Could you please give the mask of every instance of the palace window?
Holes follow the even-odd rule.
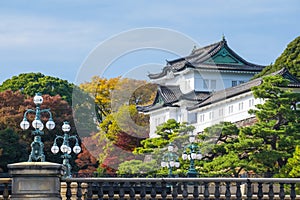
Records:
[[[221,108],[219,110],[219,116],[223,116],[224,114],[224,110],[225,109]]]
[[[237,81],[232,81],[232,87],[237,86]]]
[[[228,108],[228,113],[233,113],[233,105],[230,105]]]
[[[212,111],[210,112],[209,113],[209,120],[212,120],[214,117],[214,112]]]
[[[183,117],[182,114],[179,114],[178,117],[178,122],[182,122],[183,121]]]
[[[232,87],[236,86],[240,84],[245,83],[245,81],[241,80],[237,81],[239,80],[232,80]]]
[[[243,102],[240,102],[239,105],[239,111],[243,110]]]
[[[204,114],[200,114],[199,117],[199,122],[204,122]]]
[[[255,106],[254,105],[254,99],[252,98],[253,99],[249,99],[249,107]]]

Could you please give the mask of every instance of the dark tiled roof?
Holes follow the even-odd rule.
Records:
[[[188,93],[185,94],[181,91],[179,86],[168,86],[158,85],[158,88],[156,96],[154,101],[152,105],[144,106],[138,106],[137,109],[142,112],[147,112],[151,110],[155,110],[161,108],[165,106],[178,106],[173,104],[179,101],[180,100],[185,100],[194,101],[196,102],[201,101],[207,98],[210,94],[211,93],[206,92],[200,92],[192,91]],[[162,102],[159,101],[162,100]]]
[[[299,87],[300,83],[300,80],[296,79],[298,78],[294,76],[290,73],[289,73],[288,69],[284,68],[282,68],[282,69],[271,74],[274,75],[282,75],[284,78],[289,80],[290,81],[288,86],[291,87]]]
[[[159,95],[160,95],[166,105],[167,104],[173,103],[179,100],[180,96],[182,96],[182,93],[179,87],[180,86],[165,86],[159,85],[158,88]]]
[[[226,70],[247,71],[260,72],[265,66],[258,65],[248,62],[242,58],[231,49],[229,47],[225,39],[221,41],[198,49],[193,50],[191,54],[185,57],[179,58],[171,61],[167,61],[167,65],[163,68],[162,72],[155,74],[150,74],[148,75],[150,79],[155,79],[160,78],[168,74],[168,72],[178,72],[183,70],[187,68],[206,69],[221,70]],[[227,52],[235,58],[239,63],[238,65],[233,63],[207,63],[208,60],[219,53],[221,49],[226,49]]]

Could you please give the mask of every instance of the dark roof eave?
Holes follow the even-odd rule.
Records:
[[[228,99],[237,95],[238,95],[251,91],[251,87],[250,89],[245,90],[234,94],[229,96],[226,96],[223,98],[218,99],[213,101],[209,101],[205,103],[202,104],[201,102],[198,104],[194,106],[190,107],[187,108],[188,111],[194,110],[198,108],[212,104],[218,102]],[[199,106],[200,105],[202,106]]]
[[[160,109],[164,107],[180,107],[177,105],[167,104],[163,104],[163,105],[155,107],[153,107],[143,111],[139,111],[145,113],[146,113]]]
[[[199,66],[195,66],[196,69],[214,70],[227,70],[242,71],[257,72],[261,72],[261,70],[265,67],[263,66],[260,68],[251,68],[253,67],[245,68],[237,68],[232,66],[234,65],[228,66],[214,65],[212,66],[217,66],[213,68],[211,67]]]

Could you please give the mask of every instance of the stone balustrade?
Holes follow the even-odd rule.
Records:
[[[296,184],[300,183],[300,179],[296,178],[292,179],[288,178],[72,178],[64,180],[67,187],[64,195],[63,193],[63,199],[70,200],[84,199],[88,200],[97,199],[107,199],[111,200],[116,199],[128,199],[132,200],[137,199],[198,199],[202,199],[206,200],[211,199],[224,199],[228,200],[233,199],[245,199],[249,200],[254,199],[300,199],[297,195]]]
[[[248,200],[257,199],[278,199],[282,200],[287,199],[295,200],[300,198],[299,192],[300,178],[70,178],[64,179],[63,176],[64,167],[59,164],[44,162],[34,162],[26,163],[18,163],[9,165],[10,173],[12,178],[0,178],[0,184],[1,188],[0,199],[23,200],[92,200],[96,199],[101,200],[127,199],[129,200],[144,199],[158,200],[177,199],[193,199],[197,200],[222,199],[228,200],[235,199],[240,200],[244,199]]]

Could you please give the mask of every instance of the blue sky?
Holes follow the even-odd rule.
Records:
[[[41,1],[33,0],[29,1],[25,0],[0,1],[0,83],[9,78],[20,73],[37,72],[67,80],[71,82],[77,83],[82,73],[85,63],[93,51],[107,41],[130,30],[154,27],[177,32],[188,37],[197,42],[198,47],[219,41],[224,33],[230,47],[247,60],[254,63],[267,65],[273,62],[282,52],[290,41],[300,35],[300,1],[296,0],[283,1],[279,0],[214,0],[210,1],[190,0],[167,0],[163,1],[129,0],[124,1],[108,0],[45,0]],[[159,49],[151,49],[143,48],[142,50],[118,55],[111,60],[107,71],[95,70],[95,75],[109,77],[124,76],[144,65],[148,72],[154,73],[162,67],[166,59],[170,60],[176,58],[177,54]],[[129,43],[134,43],[135,39],[113,45],[107,52],[112,52],[123,47]],[[94,68],[103,68],[106,63],[99,62]],[[188,47],[183,47],[190,51],[194,46],[187,42]],[[88,76],[78,82],[87,81]],[[145,33],[144,40],[149,40]],[[152,68],[153,63],[159,67]]]

